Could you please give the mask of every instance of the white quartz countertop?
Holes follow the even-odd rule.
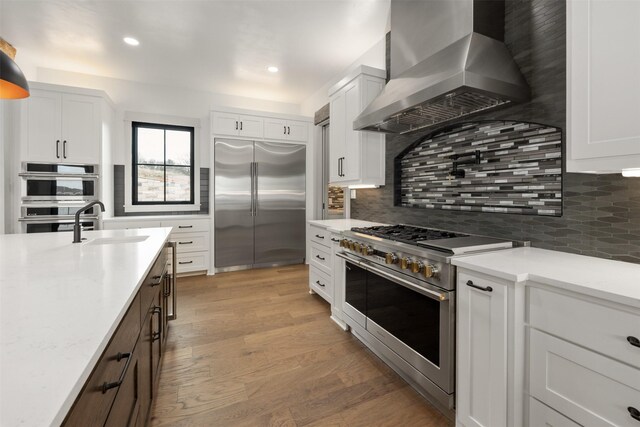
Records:
[[[210,216],[205,214],[190,214],[188,215],[156,215],[134,216],[124,216],[105,218],[102,219],[103,222],[116,222],[139,221],[162,221],[179,220],[202,219],[210,219]]]
[[[640,265],[636,264],[528,247],[524,247],[453,258],[452,263],[457,266],[515,282],[530,281],[549,285],[640,308]]]
[[[353,227],[367,227],[381,225],[386,225],[386,224],[374,222],[360,220],[354,219],[331,219],[327,220],[309,220],[308,223],[315,226],[322,227],[330,231],[339,232],[349,230]]]
[[[72,244],[72,233],[53,233],[0,235],[0,426],[40,426],[58,425],[62,422],[134,298],[155,259],[168,239],[172,228],[151,228],[136,230],[87,231],[82,234],[88,240],[78,244]],[[92,239],[115,236],[148,236],[143,242],[94,245]]]

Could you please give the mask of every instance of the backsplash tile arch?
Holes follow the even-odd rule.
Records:
[[[562,216],[562,130],[557,127],[518,121],[491,120],[461,123],[445,127],[418,139],[395,158],[396,184],[394,202],[396,206],[478,212],[509,213],[527,215]]]

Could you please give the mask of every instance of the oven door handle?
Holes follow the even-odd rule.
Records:
[[[395,283],[417,292],[423,295],[438,301],[444,301],[449,299],[448,293],[439,292],[423,287],[416,285],[409,281],[395,276],[373,266],[369,263],[363,260],[357,260],[350,256],[341,252],[336,254],[336,256],[357,264],[364,268],[377,274]]]

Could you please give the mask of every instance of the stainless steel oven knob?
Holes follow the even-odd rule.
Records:
[[[386,264],[394,264],[398,263],[398,258],[396,254],[394,253],[386,253],[385,258],[385,259]]]
[[[400,260],[400,267],[403,269],[408,269],[411,265],[413,262],[412,258],[404,257]]]
[[[348,246],[348,240],[346,239],[341,239],[340,242],[340,247],[347,248]]]
[[[423,273],[426,278],[429,278],[434,277],[438,275],[439,271],[436,266],[428,264],[424,267]]]
[[[356,242],[349,240],[348,245],[349,245],[349,249],[351,250],[355,250],[355,248]]]
[[[414,273],[420,273],[422,270],[424,266],[425,265],[421,262],[416,260],[411,265],[411,271]]]
[[[359,244],[358,247],[357,252],[363,255],[367,255],[366,250],[366,245],[362,244]]]
[[[369,246],[366,246],[363,250],[363,254],[366,255],[373,255],[375,251],[374,251],[373,247]]]

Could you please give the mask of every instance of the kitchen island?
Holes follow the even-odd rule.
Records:
[[[94,231],[83,232],[84,242],[73,245],[71,233],[0,235],[0,426],[37,426],[60,425],[75,402],[118,327],[141,288],[156,259],[162,253],[172,228],[153,228],[155,229]]]

